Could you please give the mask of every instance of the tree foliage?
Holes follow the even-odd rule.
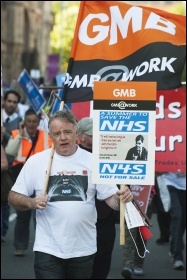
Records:
[[[50,35],[50,43],[51,53],[56,54],[60,54],[60,72],[66,72],[70,54],[72,43],[72,42],[74,35],[75,27],[77,19],[80,1],[54,1],[52,2],[52,6],[54,17],[54,25]]]
[[[176,1],[175,0],[176,4],[172,6],[168,9],[169,12],[182,15],[186,15],[186,3],[183,2],[185,1]]]

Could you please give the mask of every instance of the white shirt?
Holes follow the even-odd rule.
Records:
[[[5,108],[4,110],[3,108],[2,113],[3,122],[6,122],[6,119],[9,118],[10,119],[9,122],[10,122],[16,119],[19,115],[15,112],[11,115],[7,115],[6,111],[5,113]]]
[[[54,154],[48,186],[48,193],[50,199],[45,210],[36,210],[36,230],[34,247],[34,251],[38,251],[50,254],[60,258],[70,258],[90,255],[96,253],[96,228],[95,224],[97,219],[97,215],[95,205],[95,199],[96,189],[98,199],[103,200],[115,194],[118,189],[116,185],[100,185],[92,184],[91,176],[92,174],[92,154],[78,147],[76,152],[72,156],[64,157],[59,155],[55,152]],[[44,185],[45,177],[51,153],[51,148],[29,158],[22,169],[12,190],[28,196],[32,195],[35,190],[36,195],[42,193]]]
[[[169,173],[164,173],[162,176],[165,183],[165,185],[170,185],[178,189],[182,190],[186,190],[186,175],[185,173],[180,175],[180,173],[168,172]]]

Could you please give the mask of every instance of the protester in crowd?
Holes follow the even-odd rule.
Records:
[[[3,147],[1,143],[1,172],[7,171],[8,169],[8,162],[7,157],[5,153],[4,147]]]
[[[78,145],[82,148],[92,153],[92,144],[93,126],[93,119],[89,117],[84,117],[86,118],[82,118],[77,124],[78,138],[80,144]]]
[[[4,172],[8,170],[8,161],[5,153],[4,148],[1,143],[1,172]],[[1,242],[4,242],[5,240],[5,238],[2,232],[2,227],[3,229],[2,224],[2,210],[1,212]]]
[[[4,93],[3,98],[3,103],[2,116],[3,126],[1,126],[1,142],[3,147],[5,148],[11,135],[11,131],[14,129],[18,129],[19,125],[19,124],[22,120],[21,118],[16,111],[17,111],[17,107],[19,102],[20,102],[20,95],[16,90],[10,89]],[[5,241],[7,232],[8,232],[9,224],[10,207],[8,204],[8,202],[4,201],[5,202],[1,202],[1,232],[2,240]],[[8,160],[9,167],[11,166],[14,159],[15,158],[9,155],[6,155]]]
[[[29,158],[22,169],[12,189],[9,194],[9,203],[14,207],[23,211],[30,209],[36,209],[36,230],[34,247],[35,257],[35,262],[34,266],[36,279],[89,279],[91,276],[95,252],[96,252],[96,228],[95,224],[97,215],[95,205],[95,198],[96,190],[98,199],[105,200],[109,206],[115,210],[119,210],[119,201],[126,203],[132,201],[132,194],[127,186],[122,190],[118,190],[117,185],[100,185],[92,184],[91,176],[92,174],[92,154],[82,149],[76,144],[77,140],[77,134],[76,119],[71,111],[59,111],[50,118],[49,123],[49,130],[54,146],[54,154],[52,153],[53,149],[48,149]],[[47,188],[43,188],[46,181],[46,172],[50,174],[47,184]],[[52,160],[50,171],[48,170],[49,160]],[[34,198],[30,197],[34,192],[37,194]]]
[[[167,186],[170,194],[171,202],[171,210],[170,208],[171,219],[170,232],[171,236],[170,245],[170,250],[169,254],[172,258],[173,262],[173,269],[178,270],[184,270],[184,235],[186,228],[186,173],[180,173],[182,172],[175,173],[173,172],[163,173],[162,177],[166,186]]]
[[[40,152],[52,146],[52,142],[50,137],[47,132],[37,129],[40,120],[40,116],[36,114],[33,109],[28,109],[25,114],[25,120],[19,124],[19,130],[12,130],[12,135],[6,147],[6,153],[14,157],[15,159],[13,163],[13,167],[18,167],[19,163],[25,164],[25,163],[29,156]],[[23,256],[25,251],[28,247],[29,237],[29,233],[30,221],[32,212],[31,210],[23,211],[19,211],[19,209],[16,211],[17,215],[14,231],[14,238],[15,256]],[[34,177],[34,174],[32,170],[29,171]],[[13,176],[15,173],[14,168],[12,170]]]
[[[115,240],[116,232],[115,226],[116,220],[116,211],[109,207],[105,201],[98,200],[95,196],[95,201],[97,212],[97,221],[96,225],[97,233],[97,251],[95,255],[92,275],[90,279],[106,279],[110,270],[112,253]],[[77,124],[79,144],[80,147],[92,153],[92,145],[93,123],[93,119],[89,117],[82,118]]]
[[[145,147],[143,147],[144,138],[143,135],[138,135],[135,139],[136,145],[129,150],[126,157],[126,160],[147,160],[148,158],[148,153]]]
[[[46,113],[42,110],[41,114],[40,121],[38,128],[39,129],[40,129],[44,130],[48,132],[48,117]],[[42,88],[44,87],[45,79],[43,76],[40,76],[40,77],[37,84],[38,86],[38,88],[39,92],[44,99],[47,100],[45,97],[45,93],[47,89]]]
[[[132,228],[129,230],[126,225],[125,230],[125,244],[123,247],[123,265],[122,276],[126,279],[132,279],[134,275],[135,276],[143,276],[144,274],[144,270],[145,250],[145,246],[147,243],[147,239],[146,241],[140,233],[139,228],[139,227]],[[154,187],[152,187],[149,198],[148,199],[147,216],[150,220],[153,212],[153,203],[152,205],[153,198],[155,194]]]
[[[47,114],[44,113],[46,112],[41,112],[40,123],[39,121],[38,129],[44,130],[48,132],[48,118]]]
[[[156,172],[155,175],[155,195],[153,199],[153,202],[155,206],[156,213],[159,230],[160,231],[159,234],[160,235],[158,239],[156,239],[156,242],[158,245],[169,244],[170,240],[170,228],[171,220],[170,209],[167,211],[165,211],[163,203],[160,195],[160,191],[158,185],[157,177],[162,175],[164,173],[158,172]]]
[[[20,101],[20,94],[16,91],[12,89],[10,89],[6,91],[3,97],[3,106],[2,113],[3,123],[3,127],[1,127],[2,139],[2,144],[4,148],[5,148],[11,135],[11,131],[15,129],[18,129],[19,125],[19,123],[23,120],[17,112],[16,113],[18,104]],[[10,166],[14,159],[14,157],[7,156],[9,164],[9,166]]]

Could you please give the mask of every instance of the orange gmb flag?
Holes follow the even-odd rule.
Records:
[[[186,53],[186,17],[181,15],[172,14],[158,9],[148,7],[132,5],[118,1],[81,1],[69,62],[65,83],[64,91],[65,95],[64,99],[65,103],[70,102],[77,102],[93,100],[93,91],[94,81],[153,81],[157,82],[157,89],[161,90],[177,88],[181,87],[181,77],[185,63]]]

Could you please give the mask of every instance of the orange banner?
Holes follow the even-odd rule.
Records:
[[[186,45],[186,39],[184,35],[186,34],[186,17],[181,15],[172,14],[158,9],[144,6],[136,6],[118,1],[81,1],[79,15],[77,22],[77,29],[75,33],[77,35],[78,45],[76,40],[74,40],[71,56],[76,60],[85,60],[102,58],[103,59],[117,60],[130,55],[148,44],[162,41],[178,45]]]
[[[184,67],[186,59],[186,17],[181,15],[172,14],[158,9],[147,7],[131,5],[120,1],[81,1],[70,57],[64,88],[64,99],[65,103],[74,102],[89,101],[93,100],[93,85],[95,81],[136,81],[157,82],[157,90],[163,90],[177,88],[181,87],[181,77]]]

